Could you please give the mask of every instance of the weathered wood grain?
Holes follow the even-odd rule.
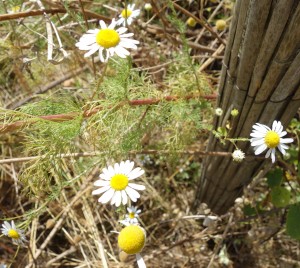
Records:
[[[219,92],[218,106],[224,110],[224,116],[214,120],[214,127],[224,126],[230,122],[231,128],[229,136],[234,138],[239,137],[249,137],[253,124],[259,122],[269,125],[275,120],[280,120],[286,127],[299,108],[300,102],[300,0],[279,0],[275,1],[263,0],[238,0],[237,8],[233,18],[234,28],[231,32],[225,53]],[[251,182],[252,178],[264,169],[265,173],[271,166],[270,159],[259,158],[255,159],[246,159],[241,163],[235,163],[229,158],[222,158],[210,157],[205,160],[194,205],[195,210],[200,203],[205,202],[215,212],[221,214],[227,211],[233,203],[235,199],[243,193],[243,188]],[[229,143],[223,145],[211,134],[207,151],[234,151],[234,146]],[[238,142],[237,145],[249,155],[253,155],[253,149],[248,142]],[[231,108],[237,108],[241,112],[234,121],[229,115]]]

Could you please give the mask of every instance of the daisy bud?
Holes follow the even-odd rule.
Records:
[[[220,108],[216,108],[215,111],[215,115],[220,116],[222,116],[223,112],[224,111]]]
[[[232,154],[232,156],[233,160],[237,162],[241,162],[245,157],[245,153],[241,150],[240,149],[236,149]]]
[[[216,21],[216,27],[218,31],[223,31],[226,27],[226,21],[224,20],[220,20],[222,19]]]
[[[186,22],[188,26],[193,27],[195,27],[197,23],[194,18],[190,17],[189,17]]]
[[[150,3],[146,3],[144,7],[145,10],[147,11],[151,11],[152,9],[152,5]]]
[[[231,112],[231,116],[234,117],[238,116],[239,112],[237,109],[233,109]]]

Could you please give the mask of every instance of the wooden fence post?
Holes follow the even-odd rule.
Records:
[[[224,112],[222,117],[216,117],[214,123],[214,129],[226,126],[229,121],[231,128],[229,134],[231,138],[244,137],[249,138],[253,124],[257,122],[271,126],[273,120],[279,120],[286,127],[297,111],[300,105],[300,0],[238,0],[236,4],[224,58],[219,89],[218,107],[222,108]],[[243,193],[243,189],[260,170],[271,168],[271,160],[249,158],[240,163],[233,162],[231,158],[209,156],[204,160],[202,173],[199,182],[194,205],[194,210],[202,203],[206,203],[216,214],[223,214],[234,204],[234,200]],[[209,139],[207,151],[223,151],[232,152],[235,147],[231,144],[222,145],[212,134]],[[238,147],[249,155],[254,155],[250,142],[238,143]],[[234,118],[230,116],[230,112],[234,108],[239,110],[239,115]]]

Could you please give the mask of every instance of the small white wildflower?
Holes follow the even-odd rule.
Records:
[[[2,226],[1,230],[3,234],[11,238],[12,238],[13,242],[18,245],[20,246],[24,246],[24,242],[28,242],[27,241],[23,232],[23,230],[16,228],[14,221],[12,219],[11,224],[9,222],[5,221],[4,220],[4,224],[2,224]]]
[[[111,200],[111,205],[115,204],[118,208],[121,204],[126,205],[128,201],[128,196],[135,203],[140,196],[140,194],[135,190],[145,190],[145,186],[138,184],[130,182],[144,174],[144,170],[138,167],[138,168],[133,169],[135,163],[128,160],[126,162],[122,161],[119,163],[115,163],[113,168],[111,165],[103,169],[99,180],[95,181],[94,186],[100,186],[100,188],[92,192],[93,195],[104,194],[97,201],[104,204]]]
[[[220,108],[216,108],[215,110],[215,114],[218,116],[222,116],[223,112],[224,111]]]
[[[128,214],[126,216],[125,221],[127,221],[131,224],[136,224],[138,223],[138,219],[139,215],[137,215],[141,213],[141,210],[136,207],[131,206],[133,207],[129,207],[127,208]]]
[[[128,5],[127,8],[123,9],[120,15],[119,16],[119,20],[117,22],[118,25],[121,25],[126,26],[126,20],[128,25],[131,25],[132,22],[134,18],[135,18],[140,14],[140,10],[138,9],[134,10],[135,4],[131,4],[133,5]]]
[[[283,131],[283,127],[280,121],[274,121],[272,125],[272,129],[265,125],[257,123],[253,126],[253,132],[249,135],[253,138],[250,139],[252,147],[254,147],[255,155],[259,155],[260,154],[267,149],[268,150],[265,156],[267,158],[271,156],[272,162],[273,164],[275,161],[275,149],[277,146],[279,150],[284,156],[286,153],[285,149],[289,149],[286,143],[292,143],[294,139],[290,138],[281,138],[287,134],[287,131]]]
[[[236,149],[232,154],[232,156],[233,160],[237,162],[241,162],[245,157],[245,153],[241,150],[240,149]]]
[[[105,22],[101,20],[100,23],[100,29],[92,29],[87,31],[80,39],[75,45],[81,50],[89,50],[84,55],[84,57],[88,57],[95,53],[95,52],[99,51],[99,57],[101,62],[107,62],[108,58],[113,56],[115,54],[122,58],[126,58],[126,56],[131,55],[127,49],[137,49],[137,44],[139,44],[139,41],[132,39],[133,33],[126,33],[128,28],[122,27],[115,29],[117,22],[113,19],[110,25],[106,26]]]

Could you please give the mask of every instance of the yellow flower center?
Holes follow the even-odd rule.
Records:
[[[135,213],[134,212],[130,212],[129,214],[129,218],[132,219],[136,218],[135,217]]]
[[[101,46],[107,49],[111,47],[114,47],[118,45],[120,41],[120,37],[118,33],[115,30],[111,29],[102,29],[97,33],[96,38],[96,42]]]
[[[11,238],[15,239],[19,239],[20,237],[19,233],[15,230],[14,229],[10,229],[8,232],[8,236]]]
[[[121,12],[121,16],[124,18],[127,18],[131,16],[132,12],[133,11],[129,9],[125,9]]]
[[[119,191],[124,190],[127,186],[129,181],[127,176],[126,176],[122,174],[117,174],[113,176],[110,181],[110,186],[115,190]]]
[[[280,142],[280,138],[277,132],[273,131],[268,131],[265,137],[265,144],[266,144],[268,148],[275,148]]]
[[[118,237],[118,244],[121,250],[128,254],[136,254],[140,252],[143,248],[145,244],[146,237],[143,229],[140,227],[136,225],[130,225],[121,230]]]

